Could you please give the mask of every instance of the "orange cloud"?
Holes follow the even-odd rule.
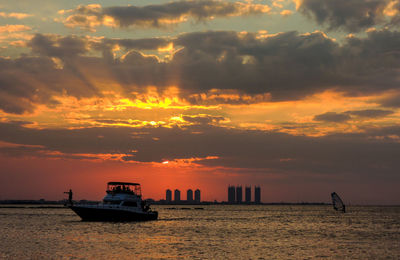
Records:
[[[40,145],[35,145],[19,144],[13,143],[2,141],[0,139],[0,148],[25,148],[23,147],[28,148],[44,148],[44,146]]]
[[[202,103],[212,103],[213,105],[199,105],[199,100],[193,103],[193,97],[186,100],[175,86],[160,92],[154,87],[149,87],[147,93],[133,93],[133,96],[126,97],[114,92],[104,92],[104,97],[83,98],[79,99],[69,96],[54,96],[56,105],[50,106],[39,105],[35,113],[16,116],[4,114],[10,120],[24,120],[36,122],[36,124],[28,126],[34,128],[55,127],[74,129],[99,126],[104,127],[154,128],[161,127],[169,128],[178,126],[182,128],[211,125],[221,127],[255,130],[283,132],[295,135],[319,136],[334,133],[362,132],[365,127],[376,125],[388,125],[395,124],[399,119],[399,113],[387,113],[379,108],[379,100],[391,95],[387,94],[366,96],[350,97],[339,92],[329,91],[309,96],[304,99],[293,101],[272,102],[263,96],[240,95],[231,91],[214,90],[208,94],[200,94],[196,96]],[[333,113],[351,115],[348,120],[338,121],[316,121],[315,117],[320,114]],[[382,112],[380,117],[373,116],[378,112]],[[372,116],[365,117],[368,113]],[[201,133],[201,129],[196,130]]]
[[[153,165],[161,167],[175,168],[186,167],[195,167],[193,168],[203,167],[202,165],[195,163],[198,161],[211,160],[215,160],[220,158],[217,156],[208,156],[203,158],[199,157],[193,158],[195,157],[190,158],[186,158],[170,159],[163,161],[160,163],[153,163]]]
[[[304,0],[293,0],[294,4],[295,2],[296,10],[300,10],[299,9],[301,6]]]
[[[33,16],[31,14],[21,13],[10,13],[0,12],[0,17],[9,18],[24,19],[28,17],[29,17]]]
[[[75,10],[77,14],[73,14],[67,17],[63,22],[66,27],[74,28],[79,26],[80,27],[90,31],[95,31],[94,28],[103,24],[103,20],[105,25],[110,25],[111,22],[109,17],[100,18],[98,14],[100,14],[101,10],[101,5],[97,4],[90,4],[85,6],[79,5]],[[74,10],[60,10],[59,13],[62,14],[69,13],[73,13]]]
[[[399,14],[399,10],[398,6],[399,4],[398,0],[393,0],[389,2],[383,11],[384,14],[391,17],[395,16]]]
[[[221,112],[227,115],[230,120],[229,125],[247,129],[283,132],[295,135],[320,136],[335,133],[339,133],[362,132],[365,127],[379,125],[383,126],[395,124],[400,120],[399,114],[391,114],[381,117],[370,117],[366,118],[354,116],[350,121],[338,122],[317,122],[313,120],[316,115],[334,111],[342,113],[347,111],[356,115],[361,113],[356,111],[380,111],[380,105],[376,101],[381,99],[387,96],[387,94],[352,97],[347,96],[342,93],[333,91],[327,91],[322,93],[312,95],[303,99],[295,101],[269,102],[254,103],[248,104],[228,105],[222,106]]]
[[[0,26],[0,33],[11,33],[24,31],[28,31],[32,29],[31,27],[24,25],[3,25],[5,26]]]
[[[8,25],[0,26],[0,43],[3,42],[8,45],[5,47],[8,48],[9,46],[20,47],[24,47],[26,46],[26,42],[32,38],[32,34],[26,32],[31,30],[33,29],[29,26],[23,25],[10,25],[6,24]]]
[[[290,15],[292,15],[293,12],[289,10],[284,10],[280,12],[280,15],[286,17]]]

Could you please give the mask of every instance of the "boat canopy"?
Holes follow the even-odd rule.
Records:
[[[121,182],[108,182],[107,185],[107,193],[115,194],[118,193],[122,193],[133,194],[139,196],[141,196],[141,187],[139,183]]]
[[[135,186],[139,185],[140,187],[140,184],[138,183],[122,182],[108,182],[107,185],[130,185]]]

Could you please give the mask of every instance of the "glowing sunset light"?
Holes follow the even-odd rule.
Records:
[[[170,43],[166,46],[163,47],[159,47],[157,50],[160,52],[170,52],[174,50],[174,46],[172,42]]]

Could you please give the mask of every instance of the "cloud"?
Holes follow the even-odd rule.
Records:
[[[29,26],[17,24],[10,25],[8,24],[6,25],[0,26],[0,44],[5,44],[4,48],[9,48],[11,46],[21,47],[22,46],[26,46],[26,42],[32,38],[31,32],[27,32],[33,29]]]
[[[186,115],[182,116],[182,119],[185,121],[190,123],[194,125],[209,125],[216,124],[223,121],[227,120],[227,119],[221,116],[214,116],[201,114],[199,115],[192,116]]]
[[[290,10],[282,10],[280,13],[281,16],[286,17],[291,15],[294,13]]]
[[[227,89],[223,90],[217,89],[211,89],[205,93],[193,94],[189,95],[188,100],[193,104],[206,104],[210,105],[229,104],[250,104],[266,102],[271,101],[271,96],[269,93],[255,94],[249,94],[233,89]]]
[[[156,50],[158,49],[166,46],[172,42],[170,39],[166,38],[145,38],[141,39],[104,39],[104,41],[102,41],[102,44],[109,45],[117,45],[129,50],[129,49],[144,50]]]
[[[247,93],[272,93],[272,99],[291,99],[295,96],[301,96],[313,88],[324,84],[322,81],[330,66],[334,65],[335,58],[333,53],[337,47],[335,43],[320,33],[314,33],[307,35],[300,35],[296,32],[281,33],[264,39],[259,39],[257,34],[249,33],[241,34],[234,32],[203,32],[201,33],[190,33],[178,37],[174,44],[184,46],[182,50],[176,53],[171,63],[179,73],[179,79],[182,85],[203,91],[214,89],[237,89]],[[305,85],[309,90],[304,89]]]
[[[21,13],[10,13],[0,12],[0,17],[7,18],[24,19],[28,17],[29,17],[33,16],[31,14]]]
[[[323,25],[327,25],[329,30],[344,30],[350,32],[357,32],[372,27],[392,24],[393,25],[398,25],[400,20],[400,1],[396,0],[354,0],[350,1],[344,0],[338,0],[334,1],[328,0],[297,0],[296,3],[297,8],[300,12],[313,19],[319,24]]]
[[[349,115],[340,113],[332,112],[326,112],[328,113],[321,114],[314,117],[314,120],[318,121],[333,122],[337,123],[342,122],[344,122],[352,118]]]
[[[233,169],[256,170],[262,173],[272,173],[303,178],[310,175],[325,178],[339,178],[357,182],[360,178],[367,179],[390,181],[399,181],[398,173],[400,150],[400,131],[399,127],[365,129],[364,133],[332,135],[321,137],[292,136],[287,134],[265,131],[229,129],[204,124],[189,126],[184,129],[177,127],[168,128],[160,127],[146,127],[135,129],[124,127],[112,127],[69,129],[36,129],[27,127],[19,123],[0,123],[0,142],[17,145],[2,146],[0,150],[3,155],[44,157],[49,158],[63,158],[88,159],[93,158],[116,159],[141,163],[170,161],[183,158],[214,158],[210,160],[197,160],[196,164],[212,167],[227,167]]]
[[[314,118],[315,121],[319,121],[330,122],[339,123],[348,121],[352,119],[360,119],[365,118],[370,119],[381,118],[385,117],[394,113],[394,111],[386,110],[368,109],[366,110],[358,110],[348,111],[341,113],[332,112],[328,112],[318,115],[317,114]]]
[[[64,10],[59,11],[60,14],[69,13],[74,13],[67,17],[64,22],[64,25],[71,28],[76,27],[80,27],[87,30],[91,31],[95,31],[95,27],[102,25],[103,21],[101,10],[101,5],[97,4],[91,4],[86,6],[80,5],[76,9],[64,11]]]
[[[400,94],[396,92],[397,93],[389,93],[391,94],[387,96],[379,99],[379,100],[376,101],[381,104],[383,107],[387,107],[398,108],[400,107]]]
[[[3,25],[5,26],[0,26],[0,33],[12,33],[17,32],[28,31],[32,29],[31,27],[24,25]]]
[[[349,96],[372,95],[389,91],[397,91],[400,84],[398,74],[400,67],[400,59],[398,49],[400,45],[400,31],[377,30],[368,32],[367,37],[351,37],[341,44],[319,32],[300,34],[296,32],[289,32],[272,35],[253,33],[240,33],[229,31],[215,31],[188,33],[174,37],[134,39],[114,39],[87,37],[36,34],[27,44],[33,52],[14,59],[0,59],[1,99],[8,101],[0,104],[0,108],[15,112],[32,111],[32,107],[39,102],[46,104],[52,101],[52,96],[64,94],[76,97],[102,96],[102,92],[116,85],[112,90],[122,95],[129,93],[144,93],[150,85],[161,90],[174,86],[179,90],[179,96],[197,105],[214,105],[220,103],[234,104],[271,101],[298,100],[314,94],[330,90],[342,92]],[[165,60],[156,57],[158,50],[166,45],[171,47],[171,57]],[[152,50],[152,56],[143,52]],[[119,50],[119,55],[115,55],[116,46]]]
[[[81,5],[72,10],[62,11],[61,14],[72,13],[65,19],[64,24],[68,27],[79,27],[93,31],[100,25],[116,27],[148,27],[161,28],[185,22],[191,18],[198,21],[209,20],[218,17],[224,17],[248,15],[260,14],[269,12],[270,8],[266,5],[237,2],[231,2],[211,0],[200,1],[199,0],[182,1],[156,5],[138,6],[119,6],[105,7],[95,4],[85,6]]]
[[[31,40],[28,45],[34,53],[40,54],[44,56],[55,57],[71,58],[76,56],[80,54],[84,54],[88,52],[88,41],[84,38],[79,37],[75,36],[71,36],[59,37],[55,35],[50,35],[36,34]]]
[[[99,95],[98,91],[95,90],[89,79],[85,76],[82,70],[82,62],[77,60],[79,55],[86,52],[85,41],[74,37],[58,37],[46,36],[38,34],[27,43],[35,55],[23,55],[15,59],[0,58],[0,101],[0,109],[9,113],[21,114],[27,112],[33,112],[36,104],[51,104],[53,95],[59,95],[63,93],[78,97],[94,95]]]
[[[378,118],[385,117],[394,113],[394,111],[388,110],[380,110],[372,109],[368,109],[366,110],[348,111],[346,113],[351,115],[354,116],[366,118]]]
[[[264,39],[257,39],[257,35],[249,33],[243,35],[233,32],[209,32],[184,34],[174,41],[174,45],[185,47],[176,53],[171,63],[179,74],[181,84],[190,87],[200,90],[215,89],[237,89],[249,93],[270,93],[273,100],[284,100],[300,98],[311,93],[334,88],[350,93],[359,91],[368,92],[380,91],[398,87],[397,69],[400,64],[392,55],[396,55],[400,38],[400,33],[383,30],[370,32],[366,38],[351,38],[341,45],[320,32],[301,34],[294,32],[281,33]]]

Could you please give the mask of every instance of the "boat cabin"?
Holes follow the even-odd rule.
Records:
[[[139,183],[119,182],[108,182],[107,185],[107,194],[115,195],[113,194],[123,193],[133,195],[137,195],[135,196],[141,197],[141,187]]]

